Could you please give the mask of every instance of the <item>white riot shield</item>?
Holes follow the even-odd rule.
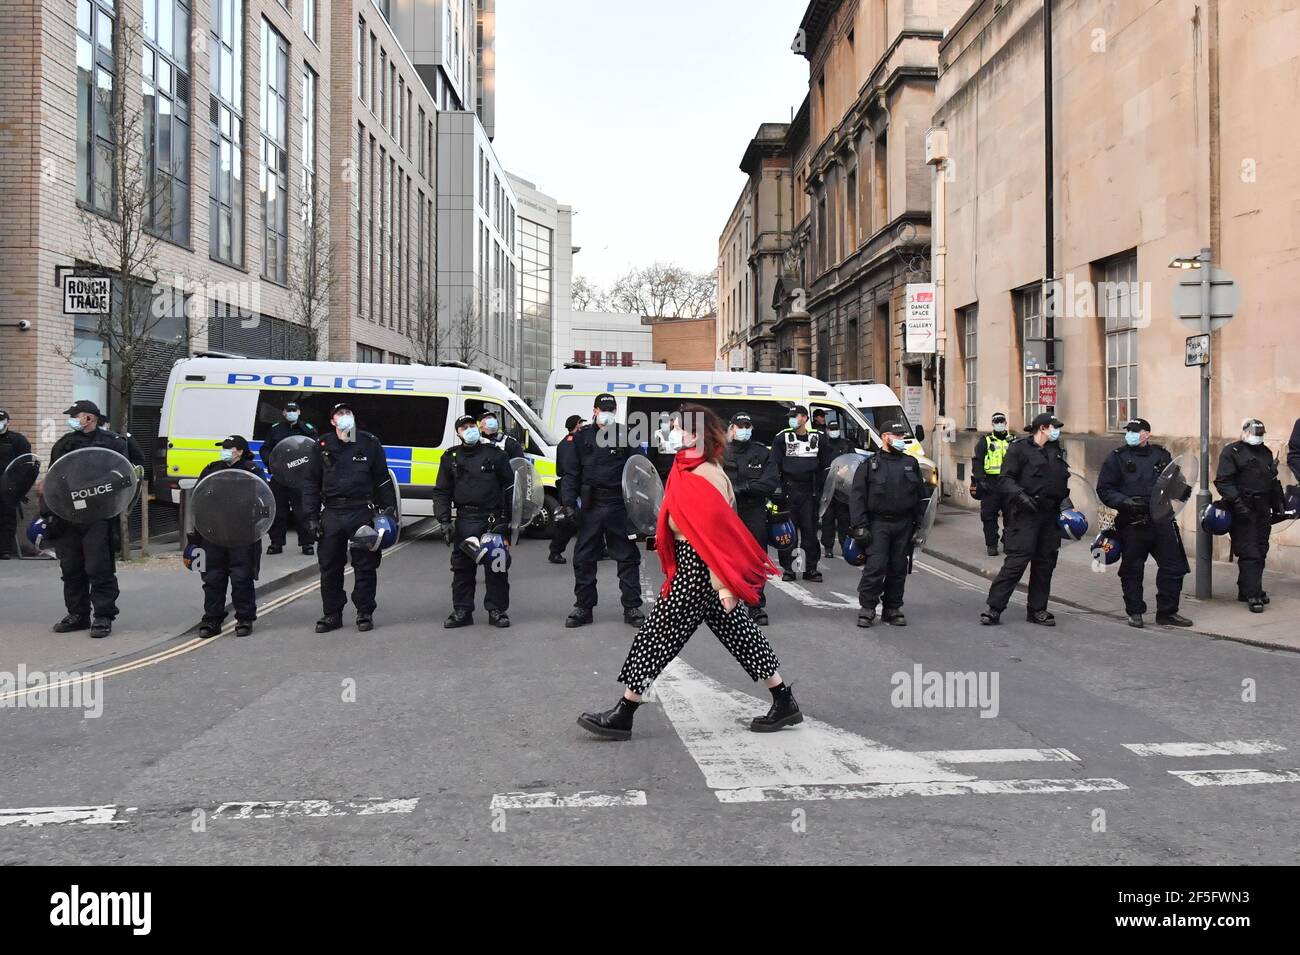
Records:
[[[40,472],[41,462],[33,453],[16,456],[6,467],[0,477],[0,495],[7,501],[18,501],[24,498],[33,486]]]
[[[664,491],[662,480],[649,459],[641,455],[634,455],[627,460],[623,471],[622,486],[629,524],[640,534],[647,537],[655,534]]]
[[[858,468],[866,459],[866,455],[854,451],[837,456],[831,462],[818,508],[819,519],[824,517],[832,502],[836,500],[847,505],[854,477]]]
[[[544,497],[543,488],[534,466],[530,459],[520,457],[509,460],[514,473],[514,481],[510,532],[512,544],[517,543],[521,529],[533,522],[543,509]]]
[[[230,548],[247,546],[261,539],[274,520],[276,510],[274,495],[268,483],[257,475],[239,468],[228,468],[210,474],[201,480],[189,494],[189,506],[195,530],[208,542]]]
[[[292,435],[276,443],[269,456],[268,466],[272,477],[278,484],[296,491],[301,488],[309,475],[319,472],[321,458],[318,440],[305,435]]]
[[[932,532],[937,516],[938,505],[942,494],[937,486],[932,491],[919,527],[916,534],[917,547],[927,551],[927,546],[932,538]]]
[[[1093,484],[1081,473],[1072,469],[1069,471],[1068,486],[1069,498],[1075,509],[1081,512],[1087,520],[1089,529],[1094,533],[1100,526],[1100,514],[1101,506]]]
[[[1195,455],[1181,455],[1174,458],[1163,470],[1157,479],[1153,494],[1149,503],[1151,516],[1157,520],[1168,520],[1176,518],[1193,495],[1199,473],[1198,461]]]
[[[130,507],[135,497],[138,481],[136,470],[125,456],[107,447],[89,446],[68,453],[52,464],[47,472],[42,491],[46,506],[57,516],[74,524],[87,525],[100,520],[116,518]]]

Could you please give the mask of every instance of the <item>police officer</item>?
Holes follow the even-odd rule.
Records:
[[[976,490],[980,504],[980,514],[988,556],[998,556],[999,531],[998,522],[1001,514],[1004,530],[1007,524],[1008,514],[1000,488],[1000,475],[1003,459],[1012,441],[1008,428],[1007,415],[1002,412],[995,412],[992,417],[992,431],[980,438],[975,448],[972,460],[972,485]]]
[[[824,470],[829,467],[828,447],[822,434],[808,427],[809,418],[806,406],[796,405],[791,410],[787,427],[775,436],[772,451],[780,491],[784,494],[787,507],[798,530],[796,545],[803,548],[806,562],[802,579],[815,582],[823,581],[823,576],[817,569],[819,553],[816,513]],[[784,581],[795,581],[793,566],[793,549],[779,554]]]
[[[502,432],[499,427],[497,412],[485,408],[478,416],[478,427],[481,442],[497,447],[505,453],[508,461],[515,458],[522,458],[525,454],[523,447],[517,439]]]
[[[0,487],[0,560],[11,559],[15,545],[15,537],[20,497],[8,494]],[[9,412],[0,407],[0,476],[10,463],[17,458],[31,453],[31,447],[27,438],[21,433],[11,429]]]
[[[101,414],[98,418],[98,429],[107,432],[120,438],[125,442],[127,448],[126,455],[131,464],[142,472],[146,464],[146,459],[142,449],[129,431],[119,433],[110,429],[108,419]],[[140,477],[143,481],[143,473]]]
[[[552,520],[552,537],[549,549],[548,561],[553,564],[563,564],[567,563],[564,552],[575,533],[574,522],[568,521]],[[579,414],[569,415],[565,422],[566,436],[575,434],[585,423]],[[557,480],[560,476],[558,461],[557,462]]]
[[[357,428],[353,409],[346,401],[335,404],[330,415],[333,429],[318,439],[322,465],[309,473],[302,490],[304,522],[309,534],[319,542],[318,561],[321,573],[321,592],[324,615],[316,624],[316,633],[333,631],[342,627],[342,611],[346,601],[342,578],[350,550],[354,574],[352,601],[357,611],[356,624],[359,631],[373,630],[373,613],[376,606],[377,571],[382,552],[350,548],[350,540],[357,529],[372,522],[375,508],[396,516],[396,492],[389,475],[384,448],[375,435]]]
[[[267,550],[268,556],[282,553],[286,539],[288,526],[292,520],[297,535],[297,542],[304,555],[314,555],[314,545],[304,526],[303,517],[303,501],[301,489],[292,489],[281,483],[272,476],[270,483],[275,498],[276,508],[275,518],[269,530],[270,545]],[[314,426],[301,418],[301,408],[297,402],[287,402],[282,413],[282,420],[273,425],[263,442],[259,452],[264,466],[269,470],[271,453],[277,444],[290,436],[301,435],[317,440],[321,436]]]
[[[1286,461],[1297,483],[1300,483],[1300,417],[1294,424],[1288,444]]]
[[[1061,511],[1073,507],[1068,490],[1069,471],[1065,453],[1059,442],[1063,422],[1050,414],[1040,413],[1026,427],[1027,435],[1013,442],[1002,461],[999,488],[1010,514],[1005,533],[1005,557],[1003,565],[990,588],[987,609],[980,614],[981,624],[996,625],[1027,565],[1030,569],[1027,621],[1044,626],[1055,626],[1054,616],[1047,609],[1053,573],[1061,541],[1058,519]]]
[[[739,517],[758,545],[766,552],[768,546],[767,519],[767,502],[775,487],[775,473],[768,447],[753,438],[753,425],[751,416],[746,412],[738,412],[730,418],[728,441],[723,464],[725,472],[731,482],[736,498],[736,509]],[[768,626],[769,620],[765,608],[766,604],[765,589],[762,585],[758,589],[758,603],[748,608],[750,615],[759,626]]]
[[[858,588],[860,607],[857,625],[867,629],[874,623],[876,606],[883,596],[882,621],[895,626],[906,626],[906,620],[901,611],[908,568],[908,555],[917,542],[928,500],[918,461],[906,452],[907,425],[900,420],[885,422],[881,430],[883,448],[860,466],[854,475],[849,501],[852,537],[864,548],[866,558]]]
[[[52,535],[61,567],[67,615],[51,629],[59,633],[89,629],[92,639],[110,636],[113,621],[119,612],[116,603],[119,594],[114,555],[117,531],[115,518],[100,519],[84,525],[75,525],[46,513],[45,518],[54,524],[56,530]],[[70,452],[93,446],[104,447],[126,456],[128,452],[127,442],[113,432],[99,429],[100,410],[90,400],[79,400],[66,410],[70,432],[54,443],[50,456],[51,465]]]
[[[209,638],[219,633],[226,615],[225,606],[228,581],[236,621],[235,635],[241,637],[251,634],[256,615],[255,582],[259,573],[262,550],[261,540],[239,547],[226,547],[202,538],[198,532],[191,532],[187,539],[189,544],[203,548],[203,571],[204,611],[198,633],[199,638]],[[250,453],[247,441],[242,435],[233,435],[216,444],[221,448],[219,460],[209,463],[200,474],[200,481],[214,473],[230,469],[246,471],[265,481],[267,477]],[[186,558],[186,566],[190,567],[190,558]]]
[[[1143,592],[1144,566],[1149,553],[1157,562],[1157,624],[1183,627],[1192,625],[1192,621],[1178,613],[1183,578],[1190,569],[1172,509],[1159,508],[1153,513],[1152,500],[1156,495],[1157,480],[1173,459],[1166,449],[1149,441],[1151,429],[1148,420],[1139,418],[1126,423],[1124,446],[1111,452],[1103,463],[1096,486],[1101,502],[1116,510],[1115,528],[1119,535],[1121,547],[1119,575],[1130,626],[1141,628],[1146,607]]]
[[[443,535],[452,546],[451,558],[453,610],[442,626],[449,629],[471,625],[475,600],[476,568],[482,556],[476,547],[466,548],[465,541],[489,534],[499,534],[508,542],[514,474],[505,450],[483,439],[474,418],[464,414],[456,422],[456,432],[462,444],[443,452],[433,494],[434,517],[440,523]],[[490,558],[482,558],[485,568],[485,603],[491,626],[509,628],[509,582],[506,568]],[[456,506],[454,526],[452,520],[452,503]]]
[[[834,543],[838,540],[842,543],[843,539],[850,531],[849,509],[847,503],[832,499],[821,521],[821,544],[823,556],[830,560],[833,556]],[[823,488],[829,473],[829,463],[841,455],[853,452],[855,448],[853,444],[842,432],[840,422],[837,417],[825,424],[825,440],[827,447],[826,457],[828,461],[827,472],[822,475]],[[825,422],[825,412],[818,408],[814,415],[814,425],[820,414]]]
[[[1241,439],[1225,446],[1220,455],[1214,483],[1224,503],[1232,508],[1233,516],[1230,531],[1231,547],[1238,564],[1238,600],[1247,603],[1251,612],[1262,613],[1268,600],[1263,588],[1263,573],[1268,552],[1271,524],[1283,514],[1283,496],[1276,463],[1271,452],[1264,445],[1265,426],[1259,419],[1247,418],[1242,422]]]
[[[603,542],[617,563],[624,622],[639,627],[646,619],[641,607],[639,568],[640,558],[633,529],[629,526],[622,491],[622,472],[628,458],[641,450],[631,447],[627,429],[616,423],[616,400],[612,394],[602,393],[595,400],[592,423],[565,438],[557,450],[557,466],[561,475],[561,520],[577,520],[577,542],[574,555],[575,606],[565,622],[569,629],[591,623],[597,599],[597,564]]]

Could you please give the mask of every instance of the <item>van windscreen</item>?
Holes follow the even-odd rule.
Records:
[[[286,402],[295,401],[300,405],[302,417],[323,433],[331,429],[330,419],[332,406],[341,401],[349,402],[354,412],[358,428],[373,433],[384,445],[437,448],[443,445],[448,409],[448,399],[440,396],[358,394],[338,392],[315,392],[276,389],[260,391],[252,438],[256,440],[264,440],[271,427],[283,419],[283,409]]]
[[[874,430],[879,433],[882,425],[891,421],[902,421],[906,427],[906,437],[910,438],[914,437],[909,420],[903,412],[902,408],[896,405],[889,406],[858,406],[858,411],[863,415]]]
[[[776,433],[786,428],[790,404],[769,400],[724,399],[711,397],[701,398],[692,396],[686,401],[708,407],[721,417],[724,428],[728,425],[732,415],[743,411],[751,416],[753,424],[753,439],[770,445]],[[633,415],[646,415],[651,433],[657,429],[660,415],[677,411],[683,403],[683,397],[672,398],[628,397],[629,424]]]

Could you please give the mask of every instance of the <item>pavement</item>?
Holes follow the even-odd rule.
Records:
[[[345,863],[541,864],[842,863],[923,864],[1294,864],[1300,861],[1294,806],[1300,787],[1300,655],[1163,628],[1131,629],[1104,613],[1060,606],[1054,630],[1025,623],[1019,594],[998,628],[977,625],[986,580],[932,554],[919,556],[907,590],[908,627],[855,627],[857,570],[838,560],[824,562],[825,582],[769,583],[770,637],[807,719],[777,734],[753,734],[747,723],[770,703],[704,627],[654,685],[628,743],[596,740],[574,724],[580,711],[611,706],[620,691],[615,679],[634,634],[618,613],[614,564],[602,562],[596,624],[571,631],[562,625],[573,598],[571,568],[547,564],[545,542],[525,541],[514,549],[510,630],[487,628],[441,629],[450,605],[447,545],[411,535],[383,557],[375,631],[361,635],[346,612],[344,630],[317,636],[318,594],[309,581],[264,596],[254,635],[200,640],[182,635],[96,669],[97,677],[41,695],[0,693],[0,864],[330,864]],[[197,605],[198,581],[159,573],[166,595],[137,592],[155,613],[184,625]],[[662,577],[652,555],[643,566],[642,594],[655,595]],[[959,525],[945,514],[939,526],[945,540]]]
[[[1265,589],[1271,600],[1263,614],[1251,614],[1245,604],[1236,600],[1237,566],[1230,562],[1214,562],[1212,573],[1213,600],[1201,600],[1192,595],[1194,589],[1195,557],[1188,553],[1194,571],[1185,578],[1180,612],[1194,622],[1191,632],[1271,648],[1300,651],[1300,579],[1288,574],[1265,570]],[[1062,543],[1053,579],[1052,602],[1127,621],[1116,564],[1107,566],[1093,562],[1087,541]],[[944,505],[940,510],[930,551],[935,557],[992,580],[1002,566],[1003,556],[987,557],[978,511]],[[1148,627],[1153,626],[1155,599],[1155,562],[1149,558],[1144,580],[1148,606],[1153,610],[1144,616]],[[1020,590],[1028,584],[1027,570]]]

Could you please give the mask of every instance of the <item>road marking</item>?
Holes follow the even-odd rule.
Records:
[[[387,814],[410,814],[419,802],[419,798],[391,799],[375,797],[350,800],[296,800],[272,801],[229,802],[219,805],[212,813],[212,819],[262,819],[273,818],[359,816]]]
[[[812,608],[842,610],[848,608],[858,609],[858,602],[845,597],[839,602],[829,601],[814,595],[804,588],[792,583],[773,578],[768,584],[774,587],[805,605]]]
[[[1121,744],[1139,756],[1147,757],[1151,756],[1176,758],[1183,757],[1199,757],[1233,755],[1256,755],[1286,751],[1286,747],[1268,740],[1231,740],[1210,743],[1190,742],[1181,742],[1138,744]]]
[[[641,790],[628,790],[620,792],[604,793],[593,791],[584,791],[566,795],[550,792],[527,793],[523,792],[500,793],[492,796],[490,809],[593,808],[598,808],[647,805],[646,793]]]
[[[1226,770],[1168,770],[1169,773],[1194,786],[1228,786],[1273,783],[1300,783],[1300,770],[1271,771],[1247,769],[1230,769]]]
[[[1062,748],[1028,749],[991,749],[924,751],[913,754],[939,763],[954,764],[1029,762],[1077,762],[1080,758],[1068,750]]]
[[[112,805],[80,807],[42,807],[7,809],[0,809],[0,827],[7,826],[36,827],[73,824],[92,825],[122,824],[128,820],[118,817],[119,807]],[[134,812],[133,808],[126,812]]]
[[[719,802],[730,804],[770,801],[798,801],[864,799],[910,796],[929,796],[975,794],[1052,794],[1127,790],[1127,786],[1112,778],[1082,778],[1078,779],[1033,779],[948,781],[851,785],[754,787],[716,792]]]

